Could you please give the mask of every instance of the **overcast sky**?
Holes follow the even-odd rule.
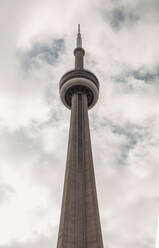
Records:
[[[93,155],[104,244],[104,248],[155,248],[157,228],[157,221],[159,213],[159,4],[158,0],[33,0],[13,0],[1,0],[0,7],[0,170],[0,248],[56,248],[61,205],[68,138],[70,112],[62,104],[59,97],[59,79],[67,71],[74,67],[74,58],[73,53],[78,23],[81,23],[81,29],[83,40],[83,45],[86,51],[85,60],[85,68],[94,72],[100,81],[100,95],[98,103],[89,113]]]

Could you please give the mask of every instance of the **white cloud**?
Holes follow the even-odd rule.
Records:
[[[159,159],[159,142],[158,135],[159,131],[158,68],[159,63],[158,56],[158,1],[96,1],[50,1],[17,1],[13,3],[6,1],[1,4],[0,17],[1,26],[0,57],[0,172],[0,244],[0,248],[28,247],[37,248],[44,247],[48,248],[56,246],[58,230],[66,155],[70,112],[66,110],[60,102],[58,88],[59,78],[68,70],[72,69],[74,61],[73,52],[75,42],[76,26],[80,21],[82,28],[83,44],[86,51],[85,61],[87,68],[95,73],[100,81],[100,98],[98,104],[90,113],[91,134],[103,235],[104,243],[110,248],[145,247],[155,247],[156,231],[156,223],[159,207],[159,171],[158,167]],[[64,40],[64,48],[58,51],[58,57],[54,53],[58,48],[51,44],[60,40]],[[52,52],[51,59],[55,59],[55,63],[49,63],[49,52]]]

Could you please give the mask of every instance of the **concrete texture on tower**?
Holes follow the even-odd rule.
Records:
[[[103,248],[103,244],[101,230],[95,182],[90,136],[88,114],[88,108],[92,107],[96,102],[98,98],[99,83],[94,74],[84,70],[83,67],[83,61],[84,51],[81,47],[77,47],[74,52],[77,62],[75,65],[75,70],[67,73],[62,78],[60,82],[60,92],[63,103],[71,110],[71,117],[68,148],[66,168],[64,188],[62,206],[58,240],[57,248]],[[76,44],[82,44],[78,39]],[[80,69],[77,65],[82,65]]]

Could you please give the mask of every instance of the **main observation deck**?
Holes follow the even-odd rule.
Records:
[[[87,95],[87,99],[88,107],[89,109],[93,107],[97,101],[98,100],[99,88],[99,82],[97,78],[93,73],[89,71],[84,69],[80,70],[75,69],[70,71],[69,71],[63,75],[60,81],[59,86],[62,100],[66,107],[69,107],[67,108],[71,109],[71,104],[73,93],[79,91],[83,92]]]

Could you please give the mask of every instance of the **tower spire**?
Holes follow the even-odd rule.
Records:
[[[77,48],[82,48],[82,40],[80,30],[80,24],[78,24],[78,28],[77,41]]]
[[[79,70],[83,70],[84,65],[83,58],[85,54],[85,52],[83,48],[82,47],[82,39],[80,31],[80,24],[78,24],[78,30],[76,42],[76,47],[74,51],[75,59],[75,69]]]
[[[78,24],[78,33],[80,33],[80,24]]]

